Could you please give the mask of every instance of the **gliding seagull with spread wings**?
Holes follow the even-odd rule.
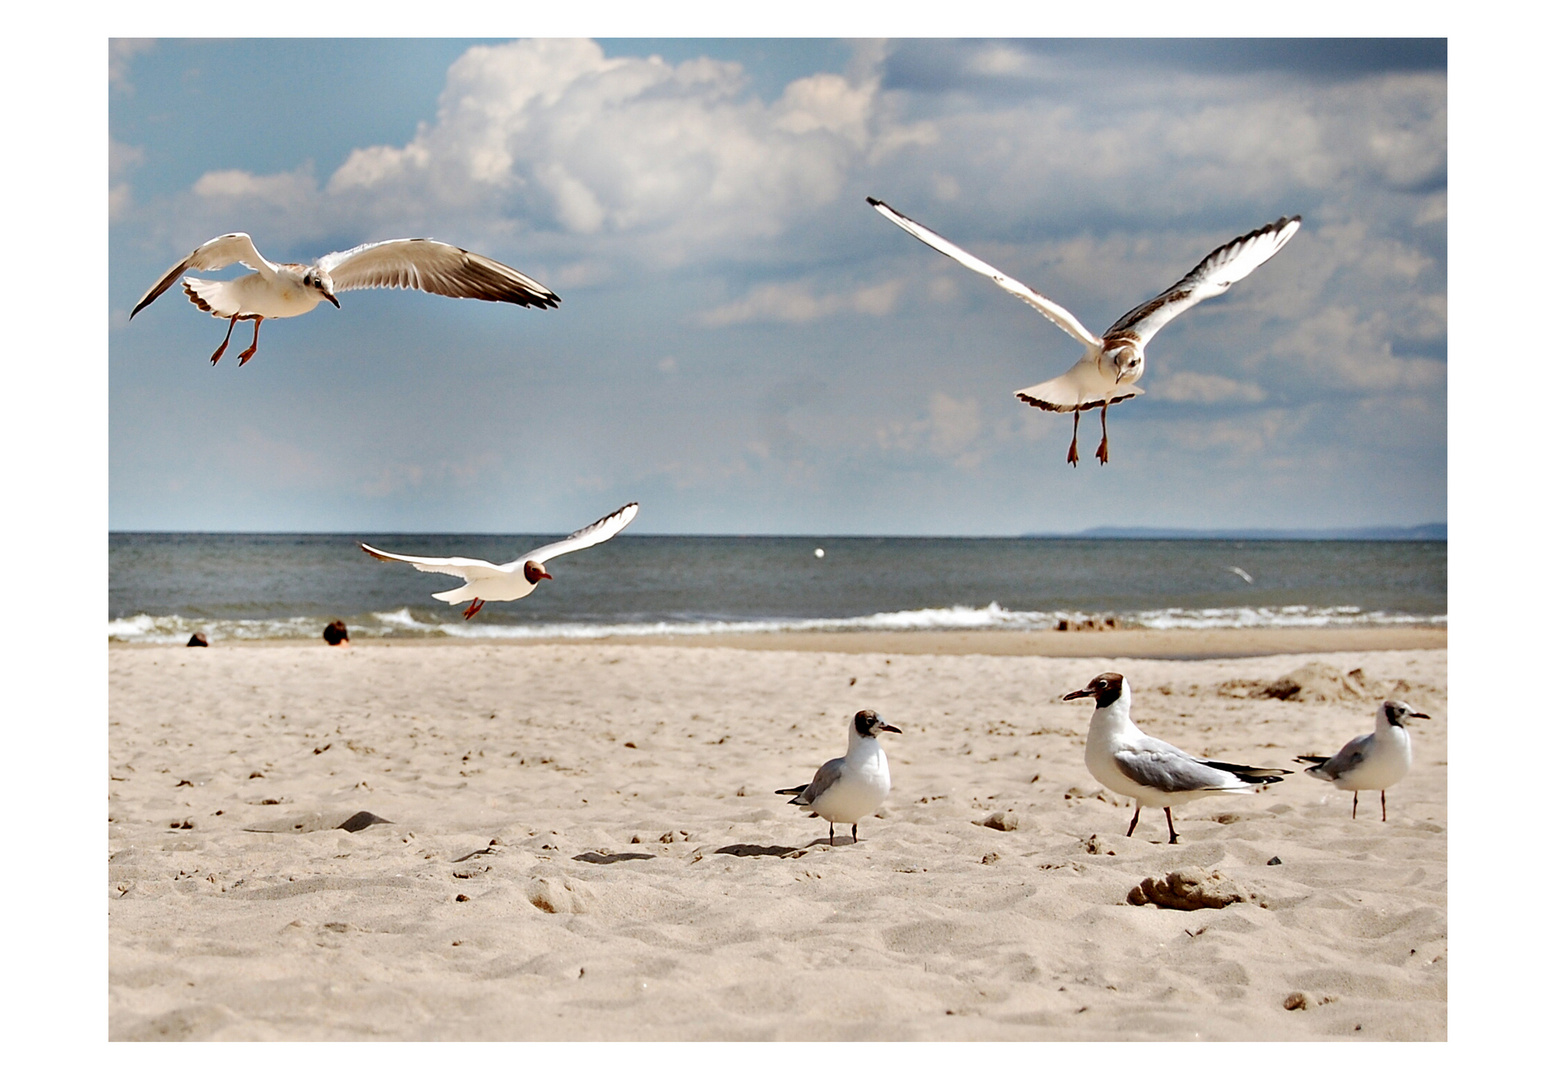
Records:
[[[1145,344],[1170,320],[1203,300],[1221,294],[1277,253],[1299,229],[1301,217],[1284,218],[1225,243],[1207,256],[1183,278],[1161,294],[1128,312],[1098,339],[1066,309],[973,256],[927,228],[902,215],[878,199],[869,196],[868,203],[889,220],[933,248],[989,279],[1036,309],[1086,347],[1085,355],[1068,371],[1055,379],[1016,391],[1016,398],[1047,411],[1075,413],[1074,434],[1066,461],[1078,465],[1077,444],[1079,413],[1100,406],[1103,437],[1095,455],[1104,464],[1109,461],[1106,427],[1106,407],[1143,393],[1135,384],[1142,375]]]
[[[461,557],[428,557],[394,554],[360,543],[362,550],[380,560],[410,563],[419,571],[464,577],[466,585],[431,595],[452,605],[471,600],[463,614],[465,619],[471,619],[488,600],[507,601],[520,599],[530,594],[542,579],[552,579],[544,564],[550,559],[597,545],[616,535],[632,521],[638,512],[638,504],[634,502],[554,543],[537,548],[506,564],[498,565],[477,559]]]
[[[256,272],[223,282],[186,278],[183,289],[193,303],[214,317],[230,319],[227,335],[211,358],[212,365],[222,357],[238,320],[254,321],[254,342],[238,356],[240,367],[255,354],[260,324],[267,318],[287,318],[307,313],[325,300],[340,308],[335,292],[363,288],[411,288],[442,295],[549,308],[558,307],[560,298],[538,282],[495,260],[431,239],[398,239],[375,242],[323,256],[312,265],[271,262],[259,254],[248,233],[228,233],[205,242],[169,271],[135,304],[130,319],[168,289],[187,270],[218,270],[238,262]]]

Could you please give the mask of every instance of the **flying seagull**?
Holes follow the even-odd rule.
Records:
[[[1102,438],[1095,455],[1105,465],[1109,459],[1106,426],[1106,407],[1144,393],[1136,384],[1142,374],[1145,344],[1170,320],[1205,299],[1222,294],[1278,252],[1300,228],[1301,216],[1285,217],[1234,239],[1214,250],[1176,284],[1122,316],[1099,339],[1065,308],[975,257],[875,198],[866,199],[878,212],[926,244],[992,281],[1033,307],[1083,345],[1086,353],[1071,369],[1055,379],[1015,391],[1016,398],[1045,411],[1074,412],[1074,433],[1066,461],[1078,466],[1077,438],[1080,411],[1101,407]]]
[[[556,542],[535,549],[506,564],[496,565],[483,560],[460,557],[430,557],[395,554],[360,543],[362,550],[380,560],[409,563],[420,571],[462,577],[467,584],[431,595],[452,605],[471,601],[463,614],[468,621],[489,601],[508,601],[520,599],[530,594],[542,579],[552,579],[545,565],[550,559],[594,546],[613,537],[635,518],[639,505],[633,502]]]
[[[369,243],[323,256],[313,264],[273,263],[259,254],[248,234],[239,232],[221,235],[200,245],[149,289],[130,312],[131,320],[189,270],[218,270],[238,262],[256,272],[230,280],[184,279],[184,291],[195,305],[217,318],[230,319],[226,337],[211,358],[213,365],[223,356],[237,320],[254,321],[254,342],[238,356],[240,367],[256,352],[260,324],[267,318],[285,318],[305,314],[325,300],[340,308],[335,292],[363,288],[411,288],[452,297],[507,302],[527,307],[556,308],[561,298],[542,285],[514,269],[482,255],[430,239],[397,239]]]
[[[817,771],[809,784],[776,791],[778,795],[795,795],[789,803],[808,807],[829,822],[829,841],[835,846],[834,825],[839,821],[852,824],[852,839],[857,842],[857,821],[878,809],[890,791],[890,775],[885,754],[877,739],[879,732],[901,733],[899,728],[883,722],[874,710],[864,709],[856,713],[849,727],[849,747],[845,756],[825,762]]]
[[[1338,790],[1352,790],[1352,821],[1356,816],[1359,790],[1379,790],[1381,794],[1382,820],[1386,821],[1385,789],[1401,780],[1412,764],[1411,739],[1404,725],[1407,718],[1430,719],[1403,701],[1387,700],[1377,709],[1375,731],[1350,740],[1334,756],[1300,755],[1296,761],[1315,763],[1304,772],[1333,784]]]
[[[1085,763],[1092,775],[1108,789],[1136,801],[1136,809],[1126,834],[1131,837],[1143,805],[1165,809],[1170,845],[1178,842],[1170,807],[1207,796],[1252,792],[1265,785],[1278,782],[1291,770],[1247,766],[1193,757],[1165,741],[1145,735],[1130,719],[1131,692],[1125,676],[1109,671],[1096,676],[1085,688],[1065,695],[1064,701],[1087,697],[1095,699],[1095,709],[1090,722],[1085,751]]]

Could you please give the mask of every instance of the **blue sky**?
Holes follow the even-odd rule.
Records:
[[[122,41],[109,46],[109,526],[116,529],[563,531],[636,498],[643,532],[1009,535],[1112,525],[1317,528],[1447,519],[1447,76],[1443,41],[605,40]],[[171,290],[129,324],[128,308],[167,267],[211,235],[246,230],[271,260],[303,260],[371,239],[427,234],[507,261],[561,293],[561,308],[546,312],[398,292],[360,291],[300,319],[267,321],[253,363],[206,362],[226,328]],[[877,195],[1069,308],[1094,331],[1168,285],[1221,242],[1282,215],[1303,214],[1302,232],[1254,276],[1176,320],[1150,343],[1143,396],[1110,412],[1112,464],[1095,464],[1096,413],[1081,420],[1081,468],[1064,465],[1070,421],[1017,403],[1011,391],[1066,370],[1078,346],[1028,307],[917,242],[869,210],[864,196]],[[252,87],[285,79],[317,87],[318,108],[284,107]]]

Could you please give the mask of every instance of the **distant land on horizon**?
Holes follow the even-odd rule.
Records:
[[[1283,528],[1229,528],[1187,529],[1144,526],[1127,527],[1101,526],[1072,533],[1024,533],[1022,538],[1143,539],[1184,539],[1275,540],[1380,540],[1403,541],[1447,541],[1448,523],[1438,522],[1411,526],[1377,526],[1342,528],[1299,529]]]

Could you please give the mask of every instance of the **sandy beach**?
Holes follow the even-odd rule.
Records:
[[[350,1039],[1443,1040],[1447,1037],[1447,631],[1408,629],[1351,631],[826,634],[532,644],[362,643],[109,648],[109,1037],[116,1040]],[[1194,754],[1298,770],[1261,793],[1199,800],[1173,812],[1182,843],[1169,847],[1162,812],[1145,809],[1133,838],[1124,837],[1133,805],[1101,788],[1082,762],[1091,703],[1060,700],[1106,669],[1129,677],[1138,724]],[[870,707],[904,732],[885,736],[894,790],[854,843],[826,844],[827,824],[776,795],[845,749],[848,717]],[[1352,822],[1350,796],[1300,773],[1294,754],[1332,751],[1370,727],[1382,697],[1402,697],[1432,716],[1414,727],[1414,770],[1389,793],[1386,824],[1370,791]],[[1210,872],[1238,902],[1190,911],[1130,904],[1127,894],[1144,880],[1186,870]]]

